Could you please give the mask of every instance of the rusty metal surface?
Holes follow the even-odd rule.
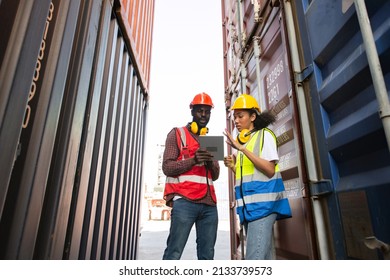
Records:
[[[149,90],[151,57],[152,49],[152,37],[153,29],[155,0],[136,0],[132,1],[126,0],[114,0],[114,9],[116,13],[127,47],[131,49],[131,55],[132,59],[135,63],[141,84],[144,92],[147,94]]]
[[[315,258],[315,242],[313,238],[313,231],[310,204],[306,197],[304,162],[301,152],[301,142],[297,118],[297,114],[291,76],[288,53],[288,47],[286,43],[283,25],[283,19],[279,5],[273,5],[274,1],[229,1],[222,1],[225,12],[224,16],[225,84],[225,96],[227,109],[237,96],[245,92],[256,97],[262,110],[268,110],[274,113],[277,119],[276,123],[270,127],[276,134],[279,147],[280,166],[282,175],[293,212],[293,218],[277,222],[275,226],[275,237],[277,254],[277,258],[294,259],[310,259]],[[233,124],[229,120],[227,124],[228,129],[233,130]],[[238,252],[232,251],[232,257],[236,256]],[[227,119],[229,119],[229,111],[227,111]],[[233,184],[233,177],[229,183]],[[231,244],[236,244],[233,239]],[[241,17],[243,21],[236,19]],[[235,238],[232,234],[231,239]]]
[[[1,191],[0,258],[5,259],[136,259],[139,235],[141,203],[147,99],[146,83],[149,70],[145,52],[152,44],[146,38],[152,36],[145,31],[142,39],[135,36],[134,41],[139,48],[129,49],[128,42],[122,35],[125,31],[118,20],[111,0],[99,1],[9,1],[0,8],[13,6],[13,11],[32,11],[33,17],[16,18],[15,22],[8,22],[11,32],[26,21],[27,34],[15,42],[29,42],[28,46],[13,54],[13,59],[29,78],[23,77],[16,72],[9,72],[1,82],[11,84],[18,79],[18,92],[1,90],[1,99],[17,100],[20,106],[12,106],[12,102],[2,103],[1,111],[13,111],[14,117],[1,117],[1,174],[0,179]],[[14,41],[6,39],[4,49],[15,48]],[[153,8],[149,13],[148,32],[152,29]],[[6,147],[10,147],[7,153],[2,153]],[[33,33],[33,42],[28,38]],[[149,1],[148,6],[153,5],[154,1]],[[142,59],[134,60],[135,55]],[[3,16],[0,23],[5,24]]]

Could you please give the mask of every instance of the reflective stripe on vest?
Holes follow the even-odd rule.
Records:
[[[185,147],[186,147],[186,142],[187,144],[186,138],[186,134],[183,127],[179,127],[181,128],[178,128],[180,132],[179,134],[180,138],[180,143],[178,143],[179,147],[181,147],[181,149],[180,149],[182,152],[182,148]],[[184,157],[181,159],[184,160]]]
[[[204,176],[190,175],[181,175],[177,177],[167,177],[166,182],[166,183],[171,184],[179,184],[186,181],[189,182],[197,183],[201,184],[205,184],[209,183],[210,186],[213,185],[213,182],[209,180]]]
[[[287,198],[285,192],[278,192],[274,193],[262,193],[256,194],[249,196],[245,196],[245,203],[247,204],[259,202],[265,202],[274,200],[280,200],[286,198]],[[238,199],[237,202],[238,207],[243,206],[243,201],[242,199]]]

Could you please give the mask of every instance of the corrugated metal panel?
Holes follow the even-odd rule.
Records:
[[[272,6],[279,1],[251,1],[222,1],[225,15],[224,21],[225,63],[225,96],[227,109],[239,94],[246,92],[256,97],[262,109],[272,111],[277,117],[276,123],[271,127],[274,131],[278,138],[280,164],[282,175],[288,194],[293,213],[293,218],[276,222],[275,228],[275,239],[278,258],[293,259],[309,259],[316,258],[316,247],[314,239],[310,200],[308,196],[301,142],[295,92],[292,86],[288,46],[284,29],[285,22],[279,5]],[[227,122],[228,129],[234,128],[233,123]],[[229,184],[233,184],[232,179]]]
[[[295,1],[296,21],[300,29],[301,47],[305,66],[312,66],[315,71],[306,84],[310,97],[311,113],[318,151],[317,166],[323,179],[329,182],[328,186],[321,190],[314,182],[311,192],[319,196],[325,206],[323,211],[329,217],[328,221],[331,238],[330,248],[332,257],[339,259],[368,259],[383,258],[379,252],[368,250],[363,241],[366,236],[374,235],[385,243],[390,243],[390,211],[386,201],[390,194],[389,184],[390,180],[389,173],[390,158],[382,124],[378,112],[378,103],[376,99],[360,29],[353,1],[335,1],[314,1]],[[365,1],[374,35],[387,87],[390,88],[389,70],[390,48],[390,5],[389,1]]]
[[[19,115],[25,115],[25,119],[14,118],[8,128],[8,133],[15,129],[20,129],[19,139],[7,139],[8,143],[14,143],[18,145],[18,151],[12,151],[15,162],[2,160],[2,165],[7,170],[13,170],[9,173],[10,181],[1,179],[1,185],[8,187],[8,191],[4,197],[6,201],[1,218],[1,242],[5,243],[1,246],[4,250],[1,255],[5,258],[15,258],[28,259],[33,257],[35,243],[37,236],[40,217],[42,213],[42,201],[46,188],[45,181],[47,177],[50,163],[49,152],[53,145],[54,141],[50,123],[45,122],[47,116],[54,116],[52,111],[48,109],[48,104],[52,101],[53,109],[57,109],[57,118],[60,104],[55,102],[56,98],[61,98],[61,92],[50,101],[50,95],[43,94],[52,87],[64,85],[64,76],[58,73],[53,72],[48,63],[49,59],[55,57],[54,64],[59,63],[68,54],[53,46],[60,39],[54,35],[54,27],[57,23],[59,33],[63,27],[59,23],[66,17],[58,14],[57,5],[48,1],[45,6],[42,1],[39,8],[40,13],[36,15],[35,20],[44,19],[41,26],[29,23],[33,37],[40,38],[39,45],[39,52],[31,53],[28,49],[34,49],[34,44],[28,44],[27,49],[15,54],[21,59],[35,60],[35,69],[24,68],[24,72],[32,75],[32,80],[25,77],[19,77],[18,84],[22,87],[19,92],[11,93],[10,98],[16,98],[23,107],[16,106],[11,103],[7,103],[7,109]],[[19,12],[25,7],[24,2],[16,8]],[[22,102],[24,93],[29,94],[26,98],[27,103]],[[9,81],[15,78],[11,75],[5,79]],[[23,67],[21,60],[17,66]],[[13,29],[11,37],[16,35]],[[8,44],[8,48],[12,48],[12,44]],[[19,23],[15,20],[15,26]],[[64,10],[68,9],[65,4]],[[37,33],[42,35],[36,37]],[[37,32],[42,28],[41,33]],[[35,26],[36,30],[30,26]],[[46,80],[41,77],[46,76]],[[3,150],[5,146],[1,145]],[[28,38],[24,37],[28,42]]]
[[[150,79],[151,52],[154,8],[154,0],[115,0],[114,3],[120,25],[121,25],[125,40],[132,50],[132,58],[139,69],[141,84],[143,88],[143,91],[148,92]]]
[[[3,63],[13,69],[24,67],[24,76],[1,68],[1,82],[11,90],[1,90],[0,100],[19,100],[24,96],[26,101],[17,106],[11,102],[2,103],[1,136],[1,149],[13,146],[8,153],[1,153],[1,195],[0,258],[8,259],[136,259],[139,228],[140,205],[143,181],[143,164],[145,129],[147,114],[147,95],[140,80],[140,65],[134,64],[132,49],[125,38],[115,17],[111,1],[70,1],[54,0],[36,5],[31,2],[16,2],[2,1],[1,7],[12,7],[15,15],[11,21],[19,31],[22,23],[26,28],[26,37],[13,30],[4,36],[7,47],[1,49],[17,48],[18,35],[28,43],[28,48],[20,47],[20,52],[14,52],[14,59],[8,60],[8,55],[2,55]],[[36,35],[42,33],[41,39],[35,41],[30,39],[28,33]],[[18,78],[18,93],[12,91],[14,78]],[[32,17],[17,15],[22,11],[33,13]],[[22,120],[27,108],[32,114]],[[13,121],[10,117],[7,112],[13,112]],[[27,68],[28,61],[34,62]],[[24,22],[25,17],[31,20]]]
[[[32,83],[37,61],[37,57],[41,47],[42,38],[45,27],[47,14],[49,9],[50,1],[48,0],[37,3],[31,2],[24,2],[19,5],[10,1],[3,1],[1,13],[2,26],[11,26],[9,34],[1,32],[2,51],[5,52],[1,55],[2,59],[0,74],[0,87],[1,91],[0,98],[0,145],[1,149],[0,158],[0,162],[11,163],[3,165],[0,171],[0,213],[2,216],[4,209],[7,195],[10,191],[8,187],[11,175],[13,162],[18,148],[18,139],[22,129],[22,124],[25,113],[26,104],[30,94],[31,83]],[[24,40],[20,40],[16,34],[21,34]],[[8,13],[14,13],[8,16],[2,16]],[[26,81],[24,84],[19,81]]]

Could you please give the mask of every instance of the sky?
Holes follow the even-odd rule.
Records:
[[[174,127],[185,125],[192,120],[189,104],[197,93],[204,92],[208,93],[211,97],[215,106],[208,125],[209,131],[208,135],[221,135],[225,127],[224,90],[223,59],[222,22],[221,0],[199,0],[195,1],[183,0],[156,0],[152,48],[150,85],[149,92],[150,96],[148,113],[146,145],[145,183],[149,186],[155,184],[157,180],[157,167],[158,145],[164,144],[168,132]]]

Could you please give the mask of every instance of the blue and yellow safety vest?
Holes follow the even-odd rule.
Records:
[[[275,165],[275,173],[273,177],[269,178],[260,171],[256,169],[254,165],[242,152],[238,152],[236,163],[236,181],[235,192],[237,204],[237,213],[240,219],[240,223],[253,221],[269,215],[276,212],[278,219],[291,217],[291,211],[280,172],[278,164]],[[265,128],[254,133],[246,145],[246,149],[261,157],[264,139],[264,133],[271,133],[274,138],[276,143],[276,137],[271,130]]]

